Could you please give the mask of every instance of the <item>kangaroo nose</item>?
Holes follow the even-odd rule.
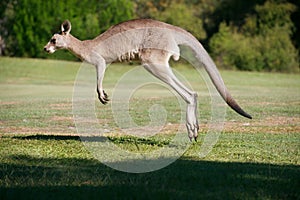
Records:
[[[44,46],[44,51],[48,52],[47,51],[47,48],[45,47]]]

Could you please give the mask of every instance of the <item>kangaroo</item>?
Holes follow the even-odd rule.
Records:
[[[87,40],[81,41],[70,34],[71,28],[71,23],[67,20],[61,24],[61,31],[53,35],[50,40],[44,48],[45,52],[52,53],[59,49],[67,49],[82,60],[88,62],[96,67],[97,77],[97,88],[98,98],[101,103],[105,104],[109,101],[108,97],[103,88],[102,83],[107,64],[117,61],[122,61],[135,59],[136,57],[140,60],[143,67],[153,75],[173,88],[184,100],[187,104],[186,117],[186,126],[190,140],[197,140],[199,128],[197,117],[197,94],[189,89],[179,81],[173,73],[169,65],[169,61],[171,57],[176,61],[180,58],[180,48],[188,48],[191,50],[194,64],[204,66],[204,67],[217,90],[228,105],[239,114],[252,120],[252,117],[242,109],[232,97],[228,91],[214,63],[206,51],[197,39],[192,34],[181,28],[162,22],[150,19],[138,19],[124,22],[113,26],[92,40]]]

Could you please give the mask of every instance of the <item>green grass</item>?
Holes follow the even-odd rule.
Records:
[[[299,199],[300,177],[300,74],[290,74],[221,71],[224,80],[232,94],[244,109],[253,115],[253,120],[244,119],[228,108],[224,129],[212,151],[205,158],[199,158],[197,154],[208,129],[207,124],[210,118],[210,98],[204,82],[192,68],[181,64],[175,66],[176,71],[186,78],[199,95],[199,118],[202,125],[198,143],[194,142],[179,160],[160,170],[143,174],[132,174],[113,170],[100,162],[87,150],[77,134],[72,112],[72,97],[74,81],[82,63],[45,60],[6,58],[0,57],[0,199],[200,199]],[[100,128],[108,129],[109,139],[121,148],[136,152],[150,152],[168,145],[177,131],[181,113],[177,100],[168,90],[161,86],[150,85],[137,90],[130,102],[130,115],[139,126],[147,125],[150,121],[148,110],[152,105],[161,104],[167,111],[167,125],[160,134],[149,137],[135,137],[122,134],[113,117],[110,104],[104,106],[96,101],[96,110]],[[115,64],[107,69],[104,86],[108,94],[112,94],[114,86],[122,75],[135,67],[128,65]],[[92,75],[90,81],[95,81]]]

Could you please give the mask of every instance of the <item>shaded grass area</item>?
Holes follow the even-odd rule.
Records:
[[[276,164],[266,164],[270,161],[262,154],[257,156],[256,162],[245,162],[248,156],[252,156],[254,148],[263,148],[263,142],[255,146],[255,141],[248,141],[248,147],[243,145],[236,147],[227,143],[226,139],[221,138],[211,155],[203,160],[195,157],[184,156],[176,162],[161,170],[144,174],[130,174],[116,171],[102,164],[91,156],[85,149],[80,141],[79,137],[63,136],[43,136],[23,136],[5,137],[1,139],[0,194],[2,199],[37,198],[50,199],[54,198],[69,199],[77,198],[81,199],[94,198],[125,199],[139,198],[146,199],[162,199],[166,198],[177,199],[229,198],[240,199],[250,198],[283,199],[299,199],[299,166],[291,164],[280,164],[286,157],[276,158]],[[238,159],[243,162],[218,161],[222,156],[226,157],[235,155],[239,154],[240,158],[231,159],[234,161]],[[284,144],[296,146],[295,141],[290,140]],[[280,153],[276,146],[268,152]]]
[[[222,71],[223,78],[230,91],[244,109],[253,115],[254,119],[250,121],[239,116],[228,108],[224,129],[212,151],[204,158],[198,157],[199,148],[206,133],[211,110],[210,97],[204,82],[192,68],[181,64],[175,66],[175,70],[186,78],[199,95],[199,119],[201,123],[201,131],[198,143],[193,143],[180,159],[163,169],[145,174],[130,174],[117,171],[102,164],[91,155],[78,137],[72,114],[72,96],[74,80],[82,63],[29,59],[0,58],[0,199],[133,199],[299,199],[300,177],[300,147],[300,74],[282,74]],[[162,105],[167,111],[167,121],[162,133],[151,137],[137,137],[124,135],[114,120],[110,104],[103,106],[96,100],[96,113],[101,127],[113,133],[109,138],[112,142],[122,148],[137,152],[150,151],[166,146],[174,135],[180,122],[181,111],[176,98],[162,87],[150,85],[136,92],[130,102],[130,113],[137,125],[144,126],[150,122],[149,109],[156,104]],[[112,94],[115,85],[122,75],[134,67],[123,65],[112,65],[107,70],[104,85],[108,94]],[[95,75],[91,66],[91,81],[95,81]]]
[[[81,159],[76,164],[86,163],[85,167],[79,167],[73,168],[61,164],[61,168],[41,167],[30,168],[25,166],[11,165],[9,166],[14,169],[15,178],[21,180],[26,181],[25,173],[31,176],[31,179],[38,180],[44,180],[48,182],[38,182],[35,186],[23,184],[20,186],[12,186],[6,189],[2,187],[0,195],[3,199],[10,198],[18,199],[35,198],[37,197],[45,199],[97,199],[101,198],[110,199],[193,199],[219,198],[240,199],[250,198],[283,199],[295,199],[299,198],[298,190],[299,186],[295,179],[299,172],[294,166],[285,166],[284,168],[277,166],[267,165],[211,162],[187,160],[179,160],[175,164],[160,171],[149,174],[130,175],[113,171],[101,165],[95,165],[91,162]],[[80,184],[73,184],[75,178]],[[68,160],[61,160],[62,164],[68,162]],[[32,161],[32,158],[22,158]],[[49,162],[47,159],[39,162]],[[58,183],[63,181],[63,185]],[[196,175],[194,171],[198,171]],[[67,178],[65,174],[69,174]]]

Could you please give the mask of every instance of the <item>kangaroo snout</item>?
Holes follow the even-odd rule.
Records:
[[[47,44],[44,48],[44,50],[45,52],[50,53],[50,54],[55,52],[55,48],[52,46],[50,46],[49,48]]]

